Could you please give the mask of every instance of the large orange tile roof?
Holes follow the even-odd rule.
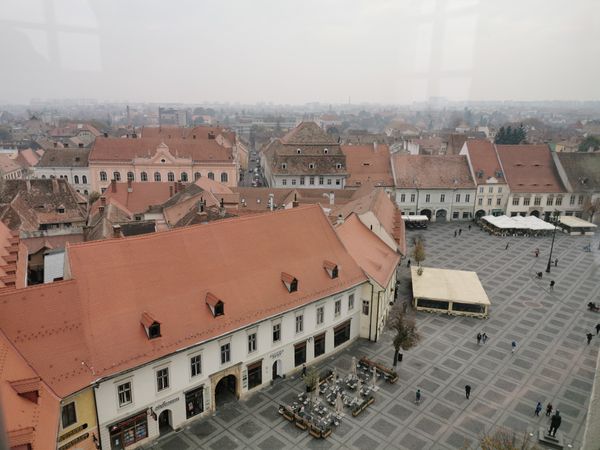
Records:
[[[7,436],[8,446],[10,448],[29,444],[33,450],[56,448],[59,413],[59,400],[24,359],[0,330],[0,413],[3,417]],[[19,394],[38,391],[37,403]]]
[[[544,144],[542,145],[496,145],[497,152],[504,172],[504,175],[509,185],[511,192],[520,193],[561,193],[565,191],[552,158],[550,148]]]
[[[395,179],[395,184],[397,188],[442,189],[462,189],[475,188],[470,172],[467,160],[465,156],[452,155],[441,155],[437,156],[423,155],[409,155],[396,153],[392,157],[392,161]]]
[[[475,178],[475,182],[478,184],[485,184],[485,181],[492,177],[497,179],[499,183],[505,183],[505,181],[501,166],[497,156],[495,148],[493,143],[487,140],[467,140],[466,143],[468,152]]]
[[[357,215],[353,213],[344,223],[336,227],[336,231],[341,240],[348,251],[365,273],[379,284],[382,288],[386,288],[392,277],[400,260],[400,255],[395,252],[361,222]]]
[[[134,214],[139,214],[147,211],[150,206],[162,204],[171,197],[178,192],[178,188],[183,189],[182,185],[175,182],[125,182],[121,183],[113,182],[102,195],[105,199],[106,204],[116,201],[130,212]],[[97,214],[102,202],[99,198],[91,207],[90,216]]]
[[[347,170],[350,176],[346,181],[346,186],[351,187],[355,187],[360,186],[366,183],[370,183],[376,186],[393,186],[394,184],[391,166],[391,157],[389,147],[385,144],[379,144],[375,145],[342,145],[341,148],[346,157]]]
[[[11,295],[0,293],[0,327],[43,378],[61,396],[67,395],[98,379],[152,361],[191,345],[209,340],[362,283],[367,278],[345,249],[320,207],[315,205],[233,219],[135,237],[75,244],[67,247],[66,274],[72,276],[71,280],[22,289]],[[161,325],[162,337],[149,341],[139,321],[144,312],[150,313]],[[217,296],[225,303],[225,315],[214,318],[204,301],[208,291]],[[298,280],[298,291],[290,294],[281,281],[281,272],[292,273]],[[336,262],[339,268],[339,277],[331,280],[322,266],[325,260]]]
[[[213,139],[185,139],[177,138],[165,139],[161,137],[123,138],[108,138],[100,137],[95,140],[89,156],[89,162],[104,161],[116,161],[129,162],[136,158],[143,157],[147,158],[155,155],[160,144],[166,145],[172,155],[182,158],[189,158],[194,161],[211,162],[233,162],[233,154],[231,149],[222,146]]]

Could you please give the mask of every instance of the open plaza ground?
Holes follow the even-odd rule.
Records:
[[[297,375],[280,381],[239,402],[234,401],[220,407],[214,415],[194,422],[182,431],[171,433],[146,448],[175,450],[201,448],[220,450],[243,448],[271,449],[288,448],[353,448],[373,450],[383,448],[416,449],[456,449],[475,444],[482,433],[501,427],[516,431],[536,433],[542,427],[548,427],[549,419],[542,413],[539,418],[533,414],[538,400],[545,408],[548,402],[560,410],[563,420],[559,431],[573,448],[580,448],[600,344],[594,328],[600,321],[600,313],[587,311],[587,302],[600,300],[600,255],[597,238],[569,236],[557,232],[553,257],[558,259],[558,267],[552,265],[550,274],[545,272],[552,237],[496,237],[463,223],[433,224],[426,230],[406,232],[409,247],[417,234],[424,238],[427,258],[423,266],[476,271],[492,304],[488,320],[417,312],[417,325],[423,339],[417,347],[407,352],[398,366],[399,381],[395,384],[380,383],[374,403],[355,419],[348,413],[327,440],[316,439],[282,418],[277,405],[292,402],[305,387]],[[364,356],[391,367],[393,358],[392,336],[388,331],[377,343],[360,340],[320,364],[320,368],[336,368],[341,375],[349,373],[352,357]],[[400,269],[400,299],[406,299],[410,292],[409,273],[404,260]],[[477,345],[477,332],[485,332],[490,337],[486,344]],[[416,389],[421,389],[422,399],[418,406],[414,402]],[[472,386],[470,400],[465,399],[464,386]],[[585,340],[588,332],[595,334],[589,346]],[[517,351],[511,352],[511,341],[518,342]],[[586,252],[583,247],[591,242],[592,252]],[[461,236],[453,237],[457,228],[462,228]],[[557,282],[553,291],[549,287],[551,279]],[[536,272],[543,272],[543,279],[536,278]],[[539,257],[533,256],[536,248],[540,250]]]

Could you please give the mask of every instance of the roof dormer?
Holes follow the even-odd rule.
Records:
[[[281,279],[290,294],[291,293],[297,291],[298,287],[298,280],[293,276],[287,273],[283,272],[281,274]]]
[[[224,302],[216,296],[210,292],[208,292],[205,299],[206,303],[209,307],[214,317],[224,315]]]
[[[10,385],[18,395],[34,403],[38,403],[40,381],[41,381],[40,377],[34,377],[30,378],[12,381],[11,380]]]
[[[339,273],[337,264],[333,262],[326,260],[323,263],[323,267],[326,271],[331,279],[334,279],[338,277]]]
[[[161,337],[160,322],[156,321],[148,312],[143,312],[141,319],[141,324],[143,325],[148,338],[149,339],[153,339]]]

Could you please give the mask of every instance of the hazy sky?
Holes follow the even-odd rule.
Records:
[[[600,100],[600,0],[304,0],[298,1],[276,0],[0,0],[0,102],[28,103],[31,98],[96,98],[100,100],[198,103],[204,101],[299,103],[317,101],[329,103],[364,102],[403,103],[439,95],[454,100]]]

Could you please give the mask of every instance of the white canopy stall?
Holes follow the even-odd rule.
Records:
[[[597,226],[594,224],[577,217],[573,216],[561,216],[559,220],[558,226],[562,229],[562,231],[571,235],[594,235]]]

